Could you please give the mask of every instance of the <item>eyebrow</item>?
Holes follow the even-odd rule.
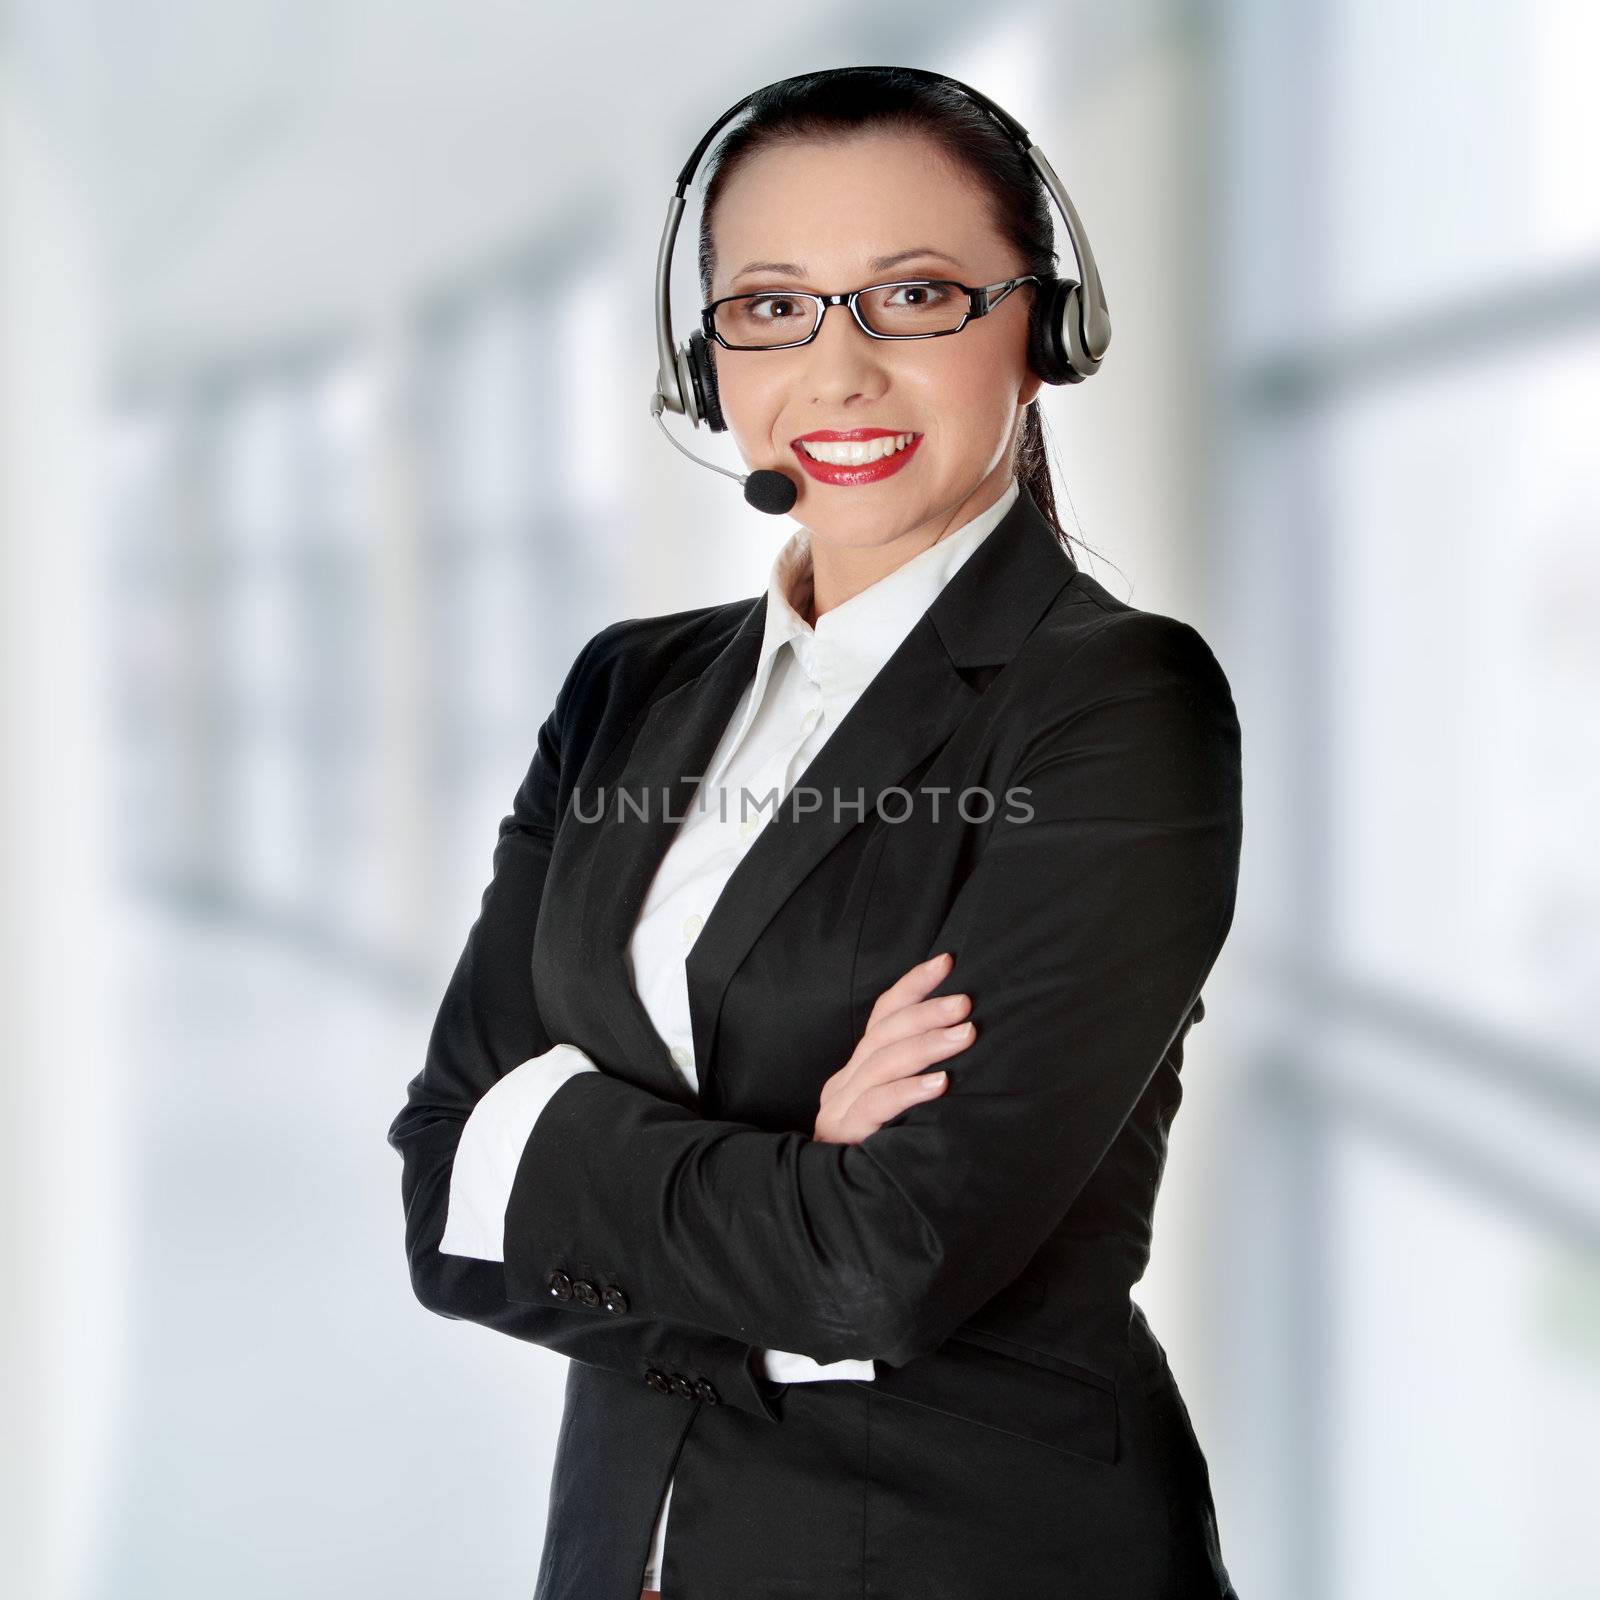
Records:
[[[874,258],[869,264],[869,269],[874,273],[888,270],[908,260],[937,257],[955,266],[960,266],[958,258],[932,247],[917,247]],[[747,263],[729,282],[733,283],[750,274],[759,272],[801,278],[806,276],[804,270],[796,263],[772,261],[754,261]]]

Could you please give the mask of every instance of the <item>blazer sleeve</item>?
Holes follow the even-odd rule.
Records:
[[[522,1149],[542,1110],[562,1082],[577,1072],[599,1070],[578,1047],[559,1043],[547,1053],[516,1066],[479,1098],[460,1135],[452,1168],[446,1225],[438,1248],[441,1252],[503,1262],[505,1215]],[[822,1365],[797,1352],[761,1350],[756,1353],[767,1378],[780,1383],[831,1381],[846,1378],[872,1382],[877,1375],[872,1361],[845,1361]]]
[[[599,1070],[586,1054],[572,1045],[556,1044],[552,1049],[511,1069],[479,1097],[458,1138],[449,1187],[446,1224],[438,1247],[442,1252],[503,1262],[503,1236],[505,1213],[522,1148],[540,1112],[561,1083],[576,1072]]]
[[[1117,1136],[1196,1002],[1232,923],[1242,834],[1240,729],[1226,675],[1192,626],[1153,612],[1114,612],[1056,670],[1011,776],[1032,811],[1005,803],[928,956],[950,948],[956,959],[935,993],[970,993],[976,1041],[948,1061],[950,1087],[933,1101],[913,1106],[859,1144],[838,1145],[698,1115],[602,1070],[566,1081],[546,1104],[521,1154],[505,1223],[506,1287],[512,1298],[538,1299],[546,1273],[566,1258],[594,1262],[628,1285],[636,1308],[823,1361],[873,1357],[897,1366],[931,1350],[1016,1277],[1065,1214]]]
[[[502,1262],[441,1252],[454,1163],[464,1128],[477,1102],[518,1065],[553,1047],[537,1009],[531,966],[533,939],[558,816],[564,726],[597,635],[580,652],[538,736],[535,753],[499,831],[491,877],[435,1018],[422,1068],[407,1086],[406,1102],[388,1128],[387,1141],[401,1156],[406,1251],[414,1294],[426,1308],[448,1318],[470,1321],[578,1360],[628,1373],[643,1382],[648,1367],[686,1371],[711,1381],[722,1400],[770,1421],[778,1418],[756,1348],[742,1338],[673,1322],[668,1312],[631,1302],[625,1312],[554,1298],[544,1289],[510,1295]]]

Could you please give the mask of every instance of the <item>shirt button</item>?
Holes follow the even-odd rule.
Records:
[[[741,824],[740,831],[741,837],[748,838],[754,833],[759,825],[759,817],[752,815],[745,818]]]
[[[809,732],[815,727],[820,717],[820,712],[816,709],[812,709],[803,716],[801,725],[804,731]]]
[[[691,1063],[692,1059],[690,1051],[683,1046],[673,1047],[670,1053],[672,1061],[680,1068],[687,1070]]]
[[[697,913],[686,918],[683,924],[683,934],[685,941],[692,941],[697,935],[703,925],[703,916]]]

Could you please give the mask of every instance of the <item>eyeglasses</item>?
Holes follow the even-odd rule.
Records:
[[[846,305],[859,328],[874,339],[919,339],[959,333],[970,321],[988,314],[1022,283],[1040,283],[1040,276],[1029,274],[985,286],[969,286],[948,280],[904,280],[833,294],[773,290],[723,297],[702,308],[703,334],[727,350],[795,348],[815,340],[829,306]]]

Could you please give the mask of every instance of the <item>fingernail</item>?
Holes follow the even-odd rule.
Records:
[[[942,1088],[946,1080],[947,1074],[942,1071],[923,1074],[919,1081],[919,1092],[926,1094],[931,1094]]]
[[[949,951],[938,954],[923,964],[925,968],[933,968],[945,960],[949,956]]]

